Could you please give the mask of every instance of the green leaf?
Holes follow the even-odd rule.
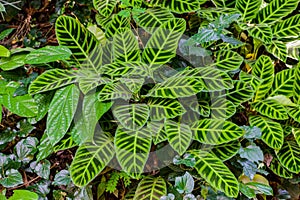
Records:
[[[148,93],[147,96],[155,97],[168,98],[175,99],[181,97],[186,97],[194,95],[201,91],[203,88],[203,86],[201,82],[198,78],[189,77],[185,76],[178,76],[174,77],[171,77],[165,80],[164,82],[156,84]]]
[[[62,170],[60,171],[56,174],[55,175],[53,183],[53,185],[58,186],[64,185],[66,186],[70,184],[72,180],[71,180],[69,171],[67,170]]]
[[[79,95],[80,93],[76,85],[71,85],[58,90],[57,90],[53,98],[49,107],[48,116],[47,120],[46,127],[47,132],[46,133],[49,139],[50,144],[53,146],[61,140],[64,136],[68,130],[70,126],[76,110],[79,99]]]
[[[56,152],[69,149],[74,147],[77,146],[77,145],[71,136],[67,138],[60,141],[54,148],[54,152]]]
[[[71,64],[78,65],[79,65],[84,62],[88,62],[89,63],[96,68],[89,58],[89,53],[98,45],[98,41],[94,35],[84,27],[83,26],[78,20],[71,17],[65,16],[60,16],[56,21],[55,26],[56,24],[56,34],[58,41],[60,45],[68,47],[72,52],[73,53],[71,59],[72,60],[68,60]]]
[[[295,10],[299,2],[298,0],[273,0],[267,6],[260,10],[257,14],[257,20],[259,24],[266,23],[264,24],[270,23],[268,24],[274,23],[278,21],[284,17],[289,14],[294,10]]]
[[[266,43],[270,43],[272,40],[273,36],[271,27],[269,25],[261,24],[262,25],[257,25],[252,27],[248,29],[249,34],[253,37],[258,39]]]
[[[86,28],[92,33],[93,33],[96,38],[101,44],[105,44],[106,42],[105,34],[104,31],[95,24],[91,24]]]
[[[260,193],[267,195],[273,195],[273,190],[271,186],[261,183],[257,182],[250,182],[246,183],[247,186],[251,186],[255,188],[255,190],[259,191],[257,192]]]
[[[230,142],[219,145],[213,146],[212,149],[209,149],[211,153],[221,160],[224,161],[228,160],[237,154],[239,150],[241,145],[239,141],[237,140]]]
[[[300,64],[296,67],[295,72],[295,77],[293,89],[293,99],[294,103],[298,104],[299,106],[300,104]]]
[[[260,116],[250,116],[249,121],[250,119],[250,124],[251,126],[255,126],[261,129],[262,133],[261,139],[269,146],[274,149],[279,149],[281,148],[283,144],[284,136],[283,130],[280,124],[264,117]]]
[[[175,187],[177,191],[181,194],[187,194],[192,193],[192,192],[194,188],[194,180],[192,176],[187,172],[183,175],[185,176],[176,177],[175,180]]]
[[[275,75],[275,80],[274,80],[270,95],[268,96],[283,95],[289,97],[293,96],[293,87],[295,79],[295,69],[293,68],[290,69],[282,70]]]
[[[149,155],[152,141],[151,140],[151,130],[145,128],[135,131],[127,130],[119,127],[116,131],[115,138],[114,142],[116,151],[117,158],[122,169],[132,177],[135,178],[140,177],[140,175],[143,171],[145,165]]]
[[[216,30],[209,28],[203,27],[199,29],[197,34],[196,34],[191,37],[191,40],[197,43],[203,44],[204,43],[209,42],[216,41],[220,39],[221,39],[220,34],[217,33]]]
[[[262,80],[262,83],[260,84],[256,90],[255,99],[256,100],[260,100],[264,98],[272,86],[274,79],[274,66],[271,59],[268,57],[263,55],[261,56],[260,56],[253,67],[252,72],[252,74]]]
[[[271,164],[270,163],[270,168],[272,171],[274,173],[279,176],[284,178],[289,179],[293,177],[293,174],[290,172],[283,166],[282,165],[276,158],[273,158]]]
[[[150,109],[150,119],[155,121],[159,121],[163,119],[168,119],[173,118],[179,116],[185,112],[185,110],[178,100],[172,99],[152,98],[151,98],[147,103]]]
[[[250,83],[251,86],[255,91],[258,87],[262,82],[262,80],[255,76],[251,74],[246,73],[248,72],[241,71],[239,75],[239,79],[244,82],[249,83]]]
[[[106,17],[109,17],[112,13],[117,3],[117,0],[93,0],[93,4],[96,10],[98,10],[98,12],[102,15]]]
[[[16,28],[10,28],[6,29],[0,33],[0,40],[2,40],[9,36],[15,29]]]
[[[147,126],[150,130],[152,135],[152,139],[154,144],[157,145],[157,144],[167,140],[167,136],[164,128],[164,123],[156,121],[148,121],[147,124]]]
[[[44,160],[39,162],[35,161],[30,163],[30,167],[33,171],[35,173],[39,176],[43,178],[44,179],[49,179],[50,174],[50,170],[51,164],[48,160]]]
[[[255,18],[256,15],[259,10],[262,3],[262,0],[237,0],[235,6],[236,9],[242,14],[241,19],[246,22],[247,22]]]
[[[228,7],[226,8],[233,8],[235,5],[235,1],[227,0],[212,0],[212,1],[216,7],[220,7],[224,9],[224,8]]]
[[[29,91],[31,95],[48,91],[60,88],[71,84],[75,82],[77,78],[77,72],[75,71],[69,70],[55,69],[51,69],[46,71],[42,74],[30,84]]]
[[[99,93],[98,98],[99,101],[104,101],[109,100],[122,98],[123,99],[128,100],[132,97],[132,93],[125,84],[124,84],[120,82],[115,82],[117,83],[110,83],[105,85]]]
[[[230,101],[224,98],[219,98],[215,100],[212,100],[211,111],[211,118],[218,119],[227,119],[234,115],[236,111],[236,108],[234,104]]]
[[[289,116],[299,123],[300,123],[300,106],[296,106],[298,107],[287,108],[287,109]]]
[[[300,145],[300,128],[293,128],[292,131],[293,134],[296,142],[298,145],[299,147]]]
[[[143,13],[137,16],[137,18],[136,23],[148,32],[150,33],[154,33],[157,28],[165,22],[173,18],[174,18],[174,16],[168,9],[162,8],[157,8],[153,7],[155,8],[150,8],[148,9]]]
[[[236,52],[229,50],[221,50],[217,52],[215,56],[217,61],[210,66],[214,66],[221,70],[227,71],[231,71],[239,69],[240,66],[243,62],[243,57],[242,57]]]
[[[284,62],[286,62],[287,56],[287,49],[286,44],[280,41],[272,41],[271,43],[267,45],[267,48],[268,52],[272,53],[273,55]]]
[[[15,54],[17,55],[13,55],[7,58],[1,58],[0,61],[0,69],[5,70],[3,71],[7,71],[15,69],[21,67],[25,65],[25,60],[26,54]]]
[[[246,185],[242,183],[239,183],[239,187],[241,192],[248,198],[250,199],[251,198],[255,198],[256,196],[254,189],[249,187],[249,186]]]
[[[288,119],[287,111],[284,106],[281,105],[278,101],[271,99],[267,99],[265,100],[259,101],[252,104],[253,108],[254,109],[259,112],[259,113],[272,119],[283,120]]]
[[[264,155],[260,147],[253,144],[254,145],[250,145],[244,148],[242,147],[240,148],[239,153],[241,158],[244,158],[252,162],[260,163],[261,162],[264,160]]]
[[[179,14],[188,12],[192,12],[198,10],[200,6],[200,5],[199,1],[189,0],[171,0],[173,1],[165,0],[151,0],[146,4],[150,4],[152,8],[153,7],[160,6],[158,7],[166,8],[175,13],[179,13]]]
[[[50,92],[49,93],[39,94],[34,95],[34,99],[38,106],[38,112],[36,117],[36,121],[40,121],[41,120],[45,117],[48,112],[49,107],[54,93]]]
[[[137,94],[141,89],[144,83],[145,79],[143,78],[136,78],[124,77],[120,79],[120,82],[126,85],[130,91],[134,94]]]
[[[51,62],[54,62],[58,60],[67,60],[72,54],[72,53],[68,47],[62,46],[48,46],[32,51],[26,56],[25,61],[26,64],[43,64]]]
[[[108,38],[108,39],[113,37],[117,34],[121,34],[119,33],[126,31],[128,29],[130,29],[130,18],[125,17],[117,15],[113,15],[111,21],[107,23],[106,28],[106,38]]]
[[[193,69],[191,70],[187,70],[180,73],[179,72],[179,76],[184,76],[197,78],[202,80],[204,88],[204,91],[218,91],[226,89],[230,89],[233,88],[233,83],[231,77],[225,72],[221,70],[209,67],[202,67],[200,68]]]
[[[127,62],[132,61],[139,61],[141,60],[139,46],[138,41],[132,31],[130,29],[123,32],[116,34],[113,38],[113,48],[115,61]]]
[[[34,154],[36,153],[37,149],[36,149],[38,142],[39,142],[37,138],[33,137],[28,137],[25,139],[23,139],[18,142],[14,149],[18,157],[18,159],[24,163],[27,163],[34,158]]]
[[[158,68],[169,61],[176,55],[176,51],[178,44],[179,40],[184,32],[186,27],[186,23],[184,19],[179,18],[175,18],[167,21],[161,24],[157,30],[153,33],[151,37],[148,41],[146,45],[142,54],[142,59],[145,63],[149,65],[149,68],[154,70]]]
[[[39,198],[38,194],[35,193],[27,190],[14,190],[14,191],[13,195],[8,199],[11,200],[38,200]]]
[[[165,180],[161,177],[152,177],[148,176],[144,178],[143,178],[140,183],[139,183],[134,196],[133,200],[160,200],[160,197],[166,195],[167,193],[167,188]]]
[[[278,38],[282,38],[299,37],[300,35],[300,25],[299,23],[300,19],[300,15],[298,14],[299,15],[295,15],[279,23],[272,27],[273,34]]]
[[[39,151],[36,157],[37,161],[39,161],[46,158],[47,157],[52,154],[54,150],[53,147],[50,142],[50,139],[46,133],[47,131],[46,129],[45,131],[41,139],[40,138],[40,143],[38,147],[38,151]]]
[[[134,130],[138,130],[142,128],[146,123],[149,117],[149,107],[145,104],[129,104],[127,105],[115,105],[112,109],[114,116],[123,127],[127,129]]]
[[[237,197],[238,195],[239,189],[239,185],[237,180],[230,170],[228,169],[226,165],[223,164],[221,160],[216,157],[212,154],[205,151],[199,150],[192,150],[187,153],[189,153],[195,157],[196,161],[196,163],[195,168],[200,175],[202,177],[214,188],[223,192],[229,197]]]
[[[81,187],[85,186],[98,176],[99,173],[103,170],[113,157],[115,153],[113,144],[111,140],[103,134],[95,136],[93,141],[88,141],[81,145],[77,151],[71,165],[70,170],[71,177],[75,185]]]
[[[211,108],[208,101],[202,100],[201,100],[197,103],[199,103],[199,114],[204,117],[209,117],[211,109],[210,111],[210,107]]]
[[[181,123],[175,122],[171,120],[167,120],[165,123],[165,131],[169,142],[171,146],[179,155],[183,155],[185,153],[189,146],[191,142],[192,138],[192,133],[190,128],[188,125]]]
[[[20,172],[17,171],[19,170],[14,169],[10,169],[5,171],[5,176],[0,179],[0,184],[4,187],[9,188],[17,186],[23,183],[23,181],[22,176]]]
[[[11,53],[10,52],[7,48],[2,45],[0,45],[0,57],[9,57]]]
[[[194,139],[202,143],[207,144],[217,145],[230,142],[231,141],[236,140],[239,138],[244,134],[244,130],[239,127],[235,124],[231,122],[222,120],[214,119],[205,119],[198,121],[192,125],[191,129],[194,135]]]

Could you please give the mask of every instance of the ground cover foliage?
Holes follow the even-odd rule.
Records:
[[[0,39],[0,103],[2,108],[0,130],[0,186],[0,199],[19,199],[24,196],[28,199],[113,199],[160,200],[233,199],[298,199],[300,192],[299,186],[300,176],[300,25],[299,0],[238,0],[234,1],[220,0],[112,0],[108,1],[95,0],[91,1],[0,1],[2,16]]]

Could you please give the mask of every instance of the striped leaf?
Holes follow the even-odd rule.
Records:
[[[263,23],[269,24],[274,23],[278,21],[289,14],[294,10],[295,10],[299,2],[299,0],[273,0],[267,6],[260,10],[257,14],[257,19],[258,23],[262,24]]]
[[[77,146],[77,145],[74,140],[73,140],[71,136],[67,138],[60,141],[54,148],[54,152],[56,152],[69,149]]]
[[[180,156],[184,154],[188,148],[191,142],[192,138],[192,134],[191,130],[189,126],[185,124],[176,122],[171,120],[167,120],[165,123],[165,130],[169,143],[171,146]]]
[[[141,89],[143,85],[145,80],[143,79],[145,78],[131,78],[124,77],[120,79],[120,82],[126,85],[127,87],[133,94],[137,94]]]
[[[212,66],[214,66],[221,70],[228,71],[238,70],[243,61],[243,57],[242,57],[236,52],[229,50],[220,50],[222,51],[218,51],[215,56],[216,56],[216,62],[211,65]]]
[[[239,78],[241,81],[250,83],[251,86],[255,91],[259,85],[260,85],[262,81],[257,77],[251,74],[249,74],[243,71],[241,71],[239,75]]]
[[[218,158],[212,154],[205,151],[199,150],[192,150],[187,153],[189,153],[194,157],[196,161],[195,168],[201,177],[205,179],[205,181],[209,183],[212,187],[225,193],[226,196],[231,197],[237,197],[239,192],[239,187],[238,182],[236,178],[223,162]]]
[[[139,19],[137,20],[136,21],[137,24],[148,32],[150,33],[154,33],[157,28],[165,22],[173,18],[174,18],[174,16],[168,9],[162,8],[149,8],[143,13],[136,17]]]
[[[151,98],[147,103],[150,109],[150,119],[155,121],[159,121],[164,119],[168,119],[176,117],[184,113],[185,111],[184,107],[182,106],[178,100],[172,99],[171,99]]]
[[[136,7],[140,7],[143,1],[144,0],[129,0],[128,2],[131,6]]]
[[[132,61],[139,61],[141,60],[139,46],[138,41],[132,31],[130,29],[123,32],[116,34],[113,38],[113,48],[115,61],[127,62]]]
[[[104,46],[103,45],[102,51],[103,49],[102,58],[102,65],[110,64],[113,63],[114,59],[114,51],[112,51],[113,47],[113,42],[108,42],[108,40]]]
[[[146,123],[149,117],[149,107],[145,104],[131,104],[127,105],[115,105],[112,110],[114,115],[114,116],[123,127],[127,129],[134,130],[138,130],[142,128]]]
[[[280,162],[285,168],[294,173],[299,173],[300,171],[300,148],[298,144],[294,141],[285,141],[282,147],[279,151],[276,152],[277,157]]]
[[[249,34],[253,37],[258,39],[266,43],[270,43],[272,40],[273,36],[271,27],[269,25],[261,24],[263,25],[258,25],[254,26],[249,29],[248,30]]]
[[[194,139],[202,143],[206,144],[217,145],[230,142],[231,141],[236,140],[241,137],[244,133],[243,129],[242,129],[235,124],[231,122],[222,120],[214,119],[204,119],[194,123],[191,128],[192,131],[194,135]]]
[[[139,76],[144,77],[148,75],[150,73],[147,65],[141,62],[129,61],[131,62],[117,62],[109,64],[107,64],[101,67],[100,71],[101,75],[103,75],[107,76],[112,79],[115,79],[123,77],[134,78],[131,76]]]
[[[155,121],[148,121],[147,124],[147,126],[150,130],[152,135],[152,139],[154,144],[157,145],[157,144],[167,140],[168,139],[164,128],[164,120],[163,122]]]
[[[253,67],[252,72],[252,74],[262,80],[262,82],[257,88],[255,96],[254,101],[263,99],[266,95],[272,86],[274,79],[274,67],[272,61],[269,57],[263,55],[261,56],[260,56]]]
[[[215,155],[218,158],[223,161],[229,160],[231,158],[237,154],[239,150],[241,145],[239,141],[237,140],[230,142],[219,145],[214,146],[211,150],[211,153]]]
[[[153,7],[158,6],[164,8],[166,8],[175,13],[180,13],[178,14],[195,11],[199,9],[200,8],[200,4],[199,1],[191,0],[153,0],[149,0],[148,3],[150,5]]]
[[[211,110],[211,118],[218,119],[227,119],[234,115],[236,111],[236,108],[234,104],[230,101],[224,98],[219,98],[217,99],[212,101]]]
[[[218,91],[226,89],[230,89],[233,88],[233,85],[231,77],[225,72],[221,70],[209,67],[202,67],[200,68],[196,68],[191,70],[187,70],[180,73],[179,72],[179,76],[185,76],[196,77],[202,80],[204,88],[204,91]]]
[[[143,178],[138,185],[133,200],[160,200],[160,196],[161,197],[167,194],[167,188],[165,180],[161,177],[154,177],[148,176],[144,178]]]
[[[112,13],[117,3],[117,0],[93,0],[93,4],[96,10],[98,10],[98,11],[102,16],[109,17]]]
[[[199,114],[204,117],[209,117],[211,110],[211,108],[208,101],[202,100],[201,100],[197,103],[199,103]]]
[[[293,177],[293,174],[290,172],[283,166],[281,164],[276,158],[273,158],[271,164],[270,163],[270,168],[272,171],[274,173],[279,176],[284,178],[289,179]]]
[[[102,16],[104,15],[96,14],[95,17],[97,23],[101,28],[105,30],[107,26],[111,20],[113,15],[112,15],[108,17]]]
[[[69,70],[55,69],[51,69],[46,71],[42,74],[30,84],[29,91],[31,95],[57,89],[71,84],[75,82],[76,82],[77,76],[77,72],[75,71]]]
[[[78,84],[79,82],[79,87],[83,94],[86,94],[97,87],[98,86],[110,82],[108,81],[111,81],[104,77],[102,79],[99,74],[95,73],[94,74],[94,70],[83,69],[79,69],[78,71],[77,80]]]
[[[287,108],[288,113],[290,117],[294,119],[296,122],[300,123],[300,105],[296,107],[291,107]]]
[[[293,128],[292,131],[293,134],[296,142],[300,148],[300,128]]]
[[[186,97],[194,95],[201,91],[203,88],[203,84],[198,80],[200,79],[183,76],[180,76],[176,77],[172,77],[165,80],[164,82],[156,84],[148,93],[147,96],[156,97],[169,98],[173,99],[181,97]]]
[[[134,178],[138,178],[143,171],[145,165],[148,158],[151,146],[152,141],[151,140],[151,131],[146,128],[136,131],[132,131],[124,129],[120,127],[116,131],[115,138],[114,142],[116,151],[117,158],[120,165],[124,171]]]
[[[287,49],[286,44],[282,43],[284,42],[278,41],[272,41],[271,43],[267,45],[267,48],[268,52],[272,53],[273,55],[284,62],[286,62],[287,56]]]
[[[236,106],[238,106],[242,103],[250,99],[254,96],[254,91],[250,84],[242,81],[235,81],[233,82],[234,86],[235,87],[227,91],[225,95],[219,96],[223,98],[224,96]]]
[[[160,25],[158,29],[153,33],[151,38],[148,41],[146,45],[142,54],[142,58],[144,62],[148,64],[150,69],[156,69],[167,62],[176,55],[176,51],[178,44],[179,40],[184,32],[186,27],[186,23],[184,19],[175,18],[167,21]]]
[[[299,106],[300,104],[300,64],[296,67],[295,72],[295,77],[293,89],[293,99],[294,103],[298,104]]]
[[[72,52],[71,60],[69,60],[70,63],[74,65],[78,65],[84,62],[88,62],[93,66],[94,64],[90,61],[89,57],[89,53],[98,45],[98,41],[94,35],[84,27],[83,26],[78,20],[67,16],[60,16],[56,21],[55,26],[56,34],[59,44],[68,47]]]
[[[85,186],[98,176],[101,171],[103,170],[113,157],[115,153],[114,148],[112,141],[104,134],[102,134],[97,137],[95,137],[93,141],[88,141],[79,147],[76,153],[71,165],[70,170],[71,177],[75,185],[81,187]]]
[[[299,37],[300,35],[300,23],[299,25],[300,18],[300,14],[298,14],[283,21],[279,23],[272,27],[273,33],[277,38],[282,38]]]
[[[254,109],[261,114],[268,117],[272,119],[283,120],[288,119],[287,111],[284,106],[279,103],[278,101],[271,99],[267,99],[265,100],[259,101],[252,104],[253,108]]]
[[[259,10],[262,3],[262,0],[237,0],[235,6],[236,9],[242,14],[241,18],[242,20],[247,22],[255,18],[256,15]]]
[[[290,69],[282,70],[275,75],[275,80],[274,80],[270,95],[269,96],[283,95],[289,97],[293,96],[293,87],[295,79],[295,69],[293,68]]]
[[[122,98],[121,99],[129,100],[132,96],[132,93],[125,84],[124,84],[120,82],[115,82],[117,83],[110,83],[105,85],[100,92],[98,96],[99,101],[104,101],[116,99]]]
[[[130,29],[130,22],[129,18],[124,17],[119,15],[113,15],[111,20],[106,26],[106,30],[105,35],[107,39],[111,38],[117,34],[120,34],[122,32],[128,30],[126,29]]]
[[[280,124],[264,117],[260,116],[250,116],[250,125],[252,126],[256,126],[261,129],[262,133],[261,139],[269,146],[274,149],[279,149],[281,148],[283,144],[284,136],[283,130]]]
[[[226,8],[234,8],[235,6],[235,1],[229,0],[212,0],[212,1],[216,7],[224,8],[228,7]]]

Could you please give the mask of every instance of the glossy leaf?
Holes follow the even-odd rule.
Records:
[[[290,171],[295,173],[299,173],[300,171],[300,148],[298,144],[294,141],[285,141],[282,147],[279,151],[276,152],[277,157],[281,164]]]
[[[282,120],[287,119],[288,119],[287,111],[284,106],[281,105],[278,101],[271,99],[267,99],[265,100],[259,101],[252,104],[254,109],[259,112],[259,113],[272,119]]]
[[[152,177],[148,176],[144,178],[143,178],[138,185],[133,200],[160,200],[160,196],[161,197],[167,194],[167,188],[165,180],[161,177]]]
[[[223,161],[229,160],[231,158],[237,154],[239,150],[241,145],[239,141],[237,140],[230,142],[219,145],[214,146],[210,147],[213,149],[210,149],[210,153],[214,154],[216,157]]]
[[[151,0],[147,2],[153,7],[157,6],[169,9],[171,11],[177,13],[182,13],[196,11],[198,8],[199,10],[199,1],[189,0],[174,0],[170,1],[166,0]]]
[[[293,99],[294,103],[298,104],[299,106],[300,104],[300,65],[298,65],[295,70],[295,77],[293,89]]]
[[[235,87],[227,91],[225,95],[221,95],[220,97],[222,98],[225,97],[230,101],[236,106],[238,106],[242,103],[250,99],[254,96],[254,91],[250,83],[248,83],[241,81],[235,81],[233,82],[234,86]]]
[[[224,98],[219,98],[217,99],[212,101],[211,110],[211,117],[215,119],[227,119],[234,115],[236,111],[236,108],[234,104],[230,101]]]
[[[290,69],[282,70],[275,75],[275,77],[271,91],[270,95],[268,96],[283,95],[289,97],[291,97],[293,94],[293,87],[295,79],[295,69],[294,68]]]
[[[299,23],[300,19],[300,15],[298,14],[286,19],[283,21],[279,23],[277,23],[273,28],[272,26],[273,33],[276,37],[281,38],[299,37],[300,33],[300,25]]]
[[[271,27],[267,25],[263,24],[264,25],[257,25],[253,27],[251,27],[248,31],[251,36],[260,40],[261,40],[266,43],[270,43],[272,40],[273,36]],[[262,1],[260,0],[259,0],[260,2]]]
[[[289,179],[293,177],[293,174],[286,169],[278,160],[279,159],[274,158],[273,159],[270,165],[270,170],[271,168],[272,172],[279,176],[284,178]]]
[[[280,41],[272,41],[271,43],[267,45],[267,50],[271,53],[276,57],[284,62],[286,62],[287,56],[287,49],[286,44]]]
[[[127,30],[128,29],[130,29],[130,22],[129,18],[118,15],[113,15],[111,20],[107,23],[106,28],[106,33],[105,31],[106,37],[108,39],[113,37],[117,34],[119,34]]]
[[[93,0],[93,4],[96,9],[98,10],[100,14],[106,17],[108,17],[112,14],[113,10],[115,7],[117,3],[117,0]]]
[[[262,0],[237,0],[235,6],[235,7],[242,15],[241,17],[243,21],[247,21],[246,22],[251,20],[254,19],[262,3]]]
[[[211,65],[214,66],[221,70],[229,71],[233,71],[234,70],[239,69],[239,68],[243,61],[243,57],[242,57],[236,52],[229,50],[220,50],[222,51],[218,51],[215,56],[216,56],[216,62]]]
[[[15,54],[17,55],[12,55],[9,57],[5,58],[1,58],[0,61],[0,69],[7,71],[15,69],[21,67],[25,65],[25,60],[26,54]]]
[[[115,82],[117,83],[110,83],[105,85],[99,93],[98,97],[99,101],[103,101],[115,99],[119,99],[119,98],[123,99],[128,100],[132,97],[132,93],[125,84],[124,84],[120,82]]]

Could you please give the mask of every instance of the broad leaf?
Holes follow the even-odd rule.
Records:
[[[89,53],[98,45],[98,41],[95,36],[84,27],[83,26],[78,20],[67,16],[60,16],[56,21],[56,28],[55,28],[58,41],[60,45],[68,47],[72,52],[72,56],[71,63],[75,65],[77,65],[83,62],[89,62],[92,66],[93,64],[89,58]]]
[[[240,80],[244,82],[249,83],[254,90],[256,90],[259,85],[260,85],[262,81],[257,77],[251,74],[246,73],[248,72],[241,71],[239,75]]]
[[[155,121],[159,121],[163,119],[168,119],[176,117],[184,113],[186,111],[185,110],[178,100],[172,99],[171,99],[151,98],[147,103],[150,109],[150,119]]]
[[[292,131],[293,134],[296,142],[300,148],[300,128],[293,128]]]
[[[272,30],[270,26],[268,25],[262,24],[264,25],[258,25],[254,26],[249,29],[248,30],[249,34],[253,37],[258,39],[261,40],[266,43],[270,43],[271,42],[273,37],[272,32]]]
[[[183,155],[185,153],[189,146],[191,142],[192,138],[192,133],[190,128],[188,125],[181,123],[175,122],[171,120],[167,120],[165,123],[165,131],[169,142],[171,146],[179,155]]]
[[[167,188],[165,180],[161,177],[152,177],[148,176],[144,178],[143,178],[138,185],[133,200],[160,200],[160,196],[161,197],[167,194]]]
[[[224,161],[228,160],[237,154],[239,150],[241,145],[239,141],[237,140],[230,142],[219,145],[213,146],[211,150],[209,151],[221,160]]]
[[[290,69],[282,70],[275,75],[275,80],[274,80],[270,95],[268,96],[283,95],[289,97],[293,96],[293,89],[295,78],[295,69],[294,68]]]
[[[46,126],[46,133],[49,139],[49,143],[53,146],[61,140],[64,136],[68,130],[70,126],[76,110],[79,99],[79,95],[80,93],[78,88],[74,85],[71,85],[64,88],[57,90],[53,98],[49,107],[48,116]]]
[[[250,116],[250,124],[251,126],[255,126],[261,129],[262,133],[261,139],[269,146],[274,149],[279,149],[282,147],[284,139],[284,135],[283,130],[280,124],[264,117],[258,116]]]
[[[10,55],[12,56],[6,58],[4,57],[0,59],[0,69],[7,71],[15,69],[19,67],[21,67],[25,65],[25,62],[26,54],[18,54],[14,55]]]
[[[267,50],[271,53],[276,57],[284,62],[286,62],[287,56],[287,49],[286,44],[280,41],[272,41],[271,43],[267,45]]]
[[[75,185],[80,186],[80,187],[85,186],[90,182],[103,170],[113,157],[115,153],[113,144],[111,140],[103,134],[101,134],[92,141],[88,141],[79,147],[76,153],[71,165],[70,170],[71,177]]]
[[[230,142],[231,141],[236,140],[241,137],[244,133],[244,130],[239,127],[235,124],[231,122],[222,120],[214,119],[204,119],[196,122],[192,125],[191,129],[194,135],[194,139],[202,143],[206,144],[217,145]]]
[[[271,168],[272,172],[279,176],[284,178],[289,179],[293,177],[293,174],[290,172],[283,166],[282,165],[276,158],[273,158],[273,159],[270,165],[270,170]]]
[[[294,103],[298,104],[299,106],[300,104],[300,65],[298,65],[295,70],[295,77],[293,89],[293,99]]]
[[[127,105],[115,105],[112,109],[114,116],[123,127],[127,129],[134,130],[138,130],[142,128],[146,123],[149,117],[149,107],[145,104],[129,104]]]
[[[186,23],[184,19],[175,18],[170,20],[169,20],[160,25],[158,29],[153,33],[151,37],[148,41],[146,45],[142,54],[142,60],[149,65],[149,68],[156,69],[162,65],[166,63],[175,56],[179,40],[184,32],[186,27]]]
[[[77,73],[74,69],[74,71],[70,70],[54,69],[51,69],[46,71],[42,74],[30,84],[29,91],[31,95],[44,92],[51,90],[57,89],[75,82],[77,78]]]
[[[242,14],[241,19],[242,17],[242,20],[247,22],[255,18],[256,15],[259,10],[260,7],[262,3],[262,0],[237,0],[235,6],[236,9]]]
[[[164,128],[164,124],[163,122],[153,121],[148,121],[147,126],[147,128],[149,128],[151,132],[152,136],[153,143],[156,145],[159,143],[167,140],[167,137],[166,132]]]
[[[214,66],[221,70],[230,71],[234,70],[239,69],[239,68],[243,61],[243,57],[242,57],[236,52],[229,50],[221,50],[216,53],[216,62],[211,65]]]
[[[117,83],[110,83],[105,85],[99,93],[98,97],[99,101],[103,101],[115,99],[119,99],[119,98],[123,99],[128,100],[132,97],[132,93],[125,84],[124,84],[120,82],[115,82]]]
[[[290,171],[295,173],[299,173],[300,171],[300,148],[298,144],[294,141],[285,141],[282,147],[279,151],[276,152],[277,157],[281,164]]]
[[[158,6],[164,8],[166,8],[176,13],[183,13],[190,12],[198,10],[200,5],[199,1],[191,0],[171,0],[173,1],[165,0],[151,0],[146,2],[152,6],[153,7]]]
[[[229,197],[237,197],[239,192],[239,187],[238,182],[234,175],[232,173],[222,161],[218,158],[212,154],[205,151],[199,150],[192,150],[187,153],[189,153],[195,157],[196,161],[196,163],[195,168],[200,175],[202,177],[214,188],[215,188],[223,192]]]
[[[143,171],[145,165],[148,158],[151,146],[152,141],[151,136],[151,132],[148,128],[143,128],[137,131],[133,131],[127,130],[120,127],[116,130],[115,138],[114,142],[116,151],[117,158],[122,169],[123,170],[128,173],[131,177],[135,178],[140,177],[140,175]]]
[[[129,18],[124,17],[119,15],[113,15],[111,20],[106,26],[106,38],[111,38],[117,34],[119,34],[123,32],[128,29],[130,29],[130,22]]]
[[[281,105],[278,101],[271,99],[267,99],[265,100],[259,101],[252,104],[253,108],[254,109],[259,112],[259,113],[272,119],[283,120],[288,119],[287,111],[284,106]]]
[[[226,7],[229,8],[234,8],[235,4],[235,1],[227,0],[212,0],[212,1],[216,7],[221,7],[219,8],[225,9]]]
[[[284,17],[292,12],[297,6],[299,2],[299,0],[273,0],[267,6],[260,10],[257,14],[257,21],[262,24],[263,23],[270,23],[268,24],[274,23],[278,21]]]
[[[300,15],[298,14],[299,15],[295,15],[279,23],[272,27],[273,33],[276,37],[281,38],[299,37],[300,35],[300,25],[299,23],[300,19]]]
[[[258,87],[256,90],[255,99],[255,100],[259,100],[263,99],[268,92],[269,90],[272,86],[274,79],[274,66],[271,59],[268,57],[263,55],[261,56],[260,56],[253,67],[252,71],[253,72],[251,73],[263,81],[262,82]]]
[[[165,22],[173,18],[174,18],[174,16],[168,9],[162,8],[149,8],[143,13],[138,16],[137,17],[136,23],[143,28],[148,32],[151,33],[155,32],[158,27]]]
[[[117,0],[93,0],[93,4],[95,8],[96,9],[98,10],[100,14],[106,17],[108,17],[112,14],[113,10],[115,7],[117,3]]]
[[[300,123],[300,105],[296,107],[291,107],[287,108],[288,113],[290,117],[294,119],[296,122]]]
[[[236,111],[236,108],[234,104],[230,101],[224,98],[217,98],[216,100],[212,100],[211,111],[211,117],[217,119],[227,119],[234,115]]]

